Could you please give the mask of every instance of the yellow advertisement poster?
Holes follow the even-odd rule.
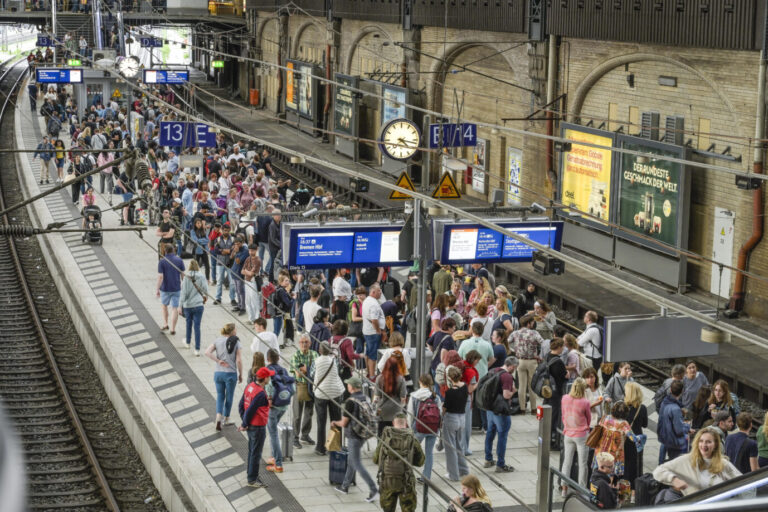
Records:
[[[286,107],[293,110],[297,110],[297,101],[295,92],[296,90],[294,78],[294,63],[290,61],[286,63]]]
[[[611,179],[611,165],[612,155],[611,150],[591,147],[573,143],[570,151],[563,153],[562,180],[562,202],[567,205],[607,222],[609,218]],[[564,138],[571,140],[611,147],[613,143],[612,138],[593,134],[567,128],[564,132]]]

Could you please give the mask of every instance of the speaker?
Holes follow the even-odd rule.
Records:
[[[490,194],[491,204],[495,206],[500,206],[504,204],[504,191],[498,188],[494,188]]]
[[[534,271],[546,276],[550,274],[559,275],[563,274],[565,265],[563,261],[561,260],[539,251],[534,251],[532,254],[532,264]]]

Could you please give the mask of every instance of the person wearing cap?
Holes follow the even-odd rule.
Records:
[[[343,404],[342,417],[339,421],[331,421],[331,426],[345,429],[345,436],[347,441],[348,461],[346,472],[343,483],[334,489],[343,494],[347,494],[358,472],[369,488],[369,496],[365,499],[369,503],[374,502],[379,495],[377,486],[363,464],[361,458],[361,452],[362,446],[365,441],[358,436],[351,427],[351,423],[360,418],[360,408],[362,403],[370,401],[362,390],[363,385],[360,377],[354,375],[345,381],[350,396]]]
[[[259,463],[261,459],[266,437],[266,428],[269,417],[271,402],[265,390],[275,372],[267,367],[263,367],[256,371],[256,380],[247,386],[239,403],[238,409],[243,422],[238,431],[247,431],[249,440],[247,466],[247,485],[256,488],[264,488],[268,486],[259,478]]]

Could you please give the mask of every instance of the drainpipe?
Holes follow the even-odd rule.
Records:
[[[547,92],[546,103],[549,105],[547,115],[547,135],[554,136],[554,117],[552,111],[553,107],[552,102],[555,100],[557,64],[557,36],[550,34],[549,39],[548,69],[547,74]],[[554,141],[551,139],[547,139],[547,183],[552,185],[552,178],[555,174],[554,163]]]
[[[333,129],[329,121],[331,104],[331,45],[326,43],[325,68],[325,78],[328,80],[325,85],[325,102],[323,116],[324,127],[325,131],[323,132],[322,141],[325,142],[329,142],[329,138],[328,131]]]
[[[755,130],[756,145],[754,153],[753,174],[764,174],[764,152],[763,143],[765,123],[765,110],[766,106],[765,95],[766,67],[768,63],[767,45],[764,41],[760,62],[758,84],[757,118]],[[760,180],[760,186],[753,191],[752,235],[739,250],[737,267],[740,272],[746,270],[750,254],[763,237],[763,212],[764,208],[763,189],[763,180]],[[746,294],[745,275],[737,271],[730,308],[740,312],[744,307],[744,299]],[[766,8],[766,21],[768,21],[768,8]],[[768,27],[765,27],[766,34],[768,38]]]

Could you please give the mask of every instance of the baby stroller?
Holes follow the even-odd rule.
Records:
[[[95,206],[86,206],[83,210],[83,215],[85,223],[85,227],[88,231],[83,234],[82,241],[86,241],[100,245],[102,245],[103,237],[101,229],[102,226],[101,221],[101,212],[99,208]]]

